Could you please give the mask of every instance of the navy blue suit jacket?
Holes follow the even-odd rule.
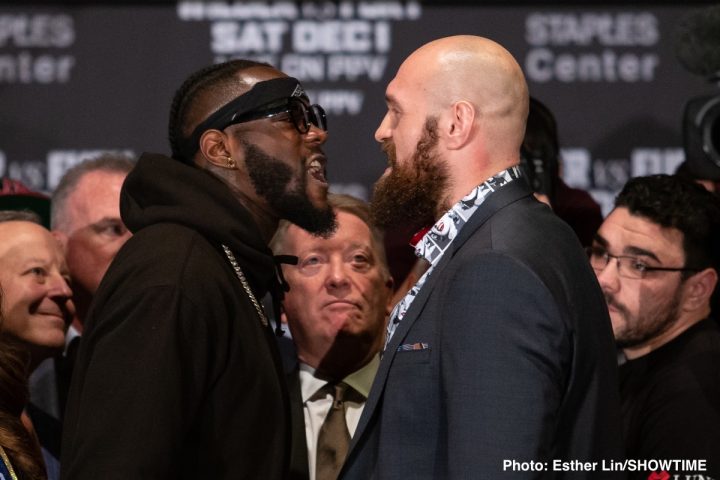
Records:
[[[595,276],[573,231],[544,205],[537,202],[522,181],[514,181],[491,195],[470,219],[439,262],[400,323],[385,352],[340,478],[358,480],[411,478],[415,479],[580,478],[616,478],[615,472],[554,472],[552,459],[594,461],[623,458],[615,349],[605,302]],[[548,471],[514,472],[503,461],[543,462]],[[398,351],[400,345],[427,344],[408,351]]]

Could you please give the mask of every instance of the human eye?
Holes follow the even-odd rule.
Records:
[[[105,220],[98,223],[94,225],[94,229],[96,233],[107,236],[112,237],[122,237],[127,233],[127,229],[123,223],[119,220]]]
[[[314,255],[307,257],[303,259],[302,265],[315,265],[319,264],[320,260],[318,256]]]
[[[396,105],[390,105],[388,108],[388,114],[393,123],[397,123],[402,115],[402,110]]]
[[[107,228],[107,232],[112,235],[117,236],[121,236],[125,234],[126,232],[126,228],[121,224],[117,223],[112,225]]]
[[[605,248],[601,246],[596,245],[587,249],[588,256],[592,264],[603,267],[609,262],[611,256]]]
[[[365,265],[370,263],[370,260],[367,255],[363,254],[357,254],[353,256],[353,263],[357,264],[358,265]]]
[[[26,275],[29,275],[35,277],[39,279],[43,279],[47,276],[48,272],[47,271],[44,267],[40,266],[35,266],[28,268],[25,272]]]
[[[368,253],[364,252],[353,252],[350,258],[350,262],[353,267],[358,270],[367,270],[372,264],[372,257]]]
[[[322,256],[318,254],[309,254],[299,259],[298,266],[301,271],[307,273],[312,273],[317,271],[320,267],[323,264],[324,260]]]
[[[646,273],[648,269],[648,264],[643,261],[635,257],[631,257],[627,259],[628,266],[635,272],[641,275]]]

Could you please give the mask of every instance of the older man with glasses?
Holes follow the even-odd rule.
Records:
[[[207,67],[189,77],[176,93],[171,109],[169,131],[173,157],[144,153],[124,184],[120,201],[122,219],[133,234],[114,259],[95,296],[81,342],[66,411],[61,469],[64,479],[287,479],[290,441],[288,399],[277,347],[260,300],[269,290],[277,298],[282,288],[268,243],[282,217],[317,235],[327,235],[335,229],[335,215],[327,203],[326,160],[322,147],[327,138],[324,111],[310,102],[298,81],[265,64],[238,60]]]
[[[678,478],[720,478],[720,327],[712,318],[711,304],[718,280],[718,255],[720,248],[720,199],[693,183],[674,176],[658,175],[631,179],[617,197],[615,207],[600,227],[588,252],[589,258],[606,298],[616,341],[627,359],[620,368],[620,385],[627,459],[671,459],[704,460],[706,465],[679,463],[664,469]],[[632,478],[647,479],[649,471],[638,471]]]

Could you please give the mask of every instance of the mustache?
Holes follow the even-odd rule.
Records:
[[[395,145],[393,141],[389,139],[384,139],[381,143],[381,149],[386,156],[387,156],[388,162],[391,167],[394,167],[396,163],[396,150]]]
[[[622,313],[623,315],[627,315],[627,307],[617,301],[612,294],[606,293],[604,295],[608,308],[612,306]]]

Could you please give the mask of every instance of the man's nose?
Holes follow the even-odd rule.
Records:
[[[309,130],[304,136],[306,142],[320,145],[324,144],[327,140],[328,136],[328,132],[316,126],[311,124]]]
[[[619,275],[619,266],[617,260],[613,258],[611,258],[607,265],[601,271],[595,270],[595,272],[599,283],[603,291],[611,293],[617,292],[620,284]]]
[[[60,274],[56,273],[57,274],[51,274],[48,279],[49,285],[49,296],[55,298],[62,298],[64,299],[71,298],[73,293],[66,279]]]
[[[382,143],[386,139],[390,138],[390,130],[388,125],[389,123],[389,114],[386,113],[376,131],[374,136],[375,140]]]
[[[339,261],[332,261],[329,265],[326,280],[326,287],[330,289],[335,289],[345,287],[350,284],[345,264]]]

